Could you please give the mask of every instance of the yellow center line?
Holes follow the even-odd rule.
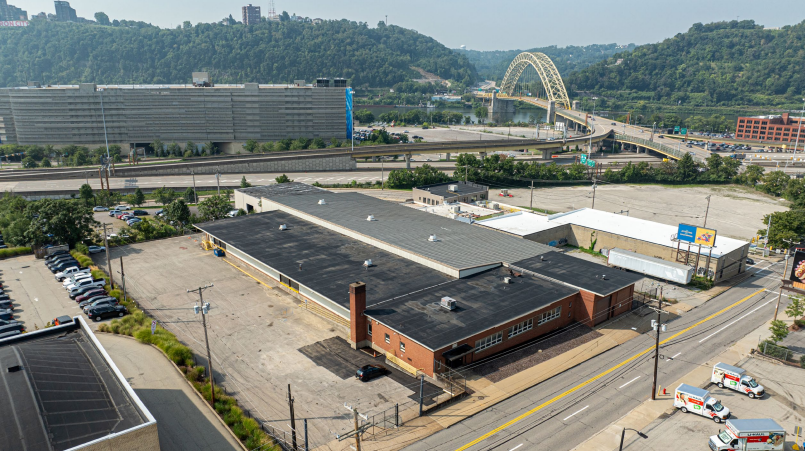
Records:
[[[625,365],[637,359],[654,350],[654,346],[652,346],[597,375],[556,396],[511,420],[483,435],[469,443],[457,449],[456,451],[463,451],[485,440],[503,430],[517,423],[561,399],[600,379],[613,372]],[[679,332],[661,341],[660,344],[664,344],[673,339],[741,304],[765,290],[763,288],[721,310],[712,314]]]

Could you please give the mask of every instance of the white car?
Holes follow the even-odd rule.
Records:
[[[92,254],[99,253],[105,251],[105,248],[101,246],[96,246],[92,245],[94,246],[89,246],[88,249],[89,253]]]
[[[60,281],[64,281],[65,279],[70,278],[77,274],[82,273],[90,273],[90,268],[80,269],[76,266],[71,266],[73,267],[68,268],[61,272],[56,273],[55,276],[56,280]]]
[[[121,211],[116,208],[113,209],[109,211],[109,216],[115,217],[123,212]]]
[[[125,205],[119,205],[115,207],[113,208],[121,211],[130,210],[130,207]]]
[[[66,278],[63,282],[63,287],[68,290],[69,290],[79,282],[85,279],[92,279],[92,275],[89,273],[78,273],[73,276]]]
[[[100,206],[95,206],[93,209],[94,212],[98,212],[109,211],[109,209],[108,207]]]
[[[233,217],[237,216],[238,212],[238,210],[236,209],[232,210],[231,210],[225,215],[228,217]]]

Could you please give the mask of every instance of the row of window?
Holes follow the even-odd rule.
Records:
[[[554,319],[559,318],[561,311],[561,305],[549,311],[542,313],[539,318],[538,325],[541,325]]]
[[[370,319],[368,322],[368,334],[371,338],[372,334],[372,323]],[[390,344],[390,335],[387,333],[384,334],[384,339],[385,343]],[[399,346],[401,352],[405,352],[405,343],[402,341],[400,341]]]
[[[475,346],[475,353],[481,352],[503,341],[503,336],[501,331],[476,341]],[[529,331],[533,328],[534,318],[531,318],[520,323],[510,327],[508,330],[508,339]],[[561,305],[555,308],[541,314],[537,318],[537,324],[541,325],[558,318],[561,316]],[[568,306],[572,306],[571,302]]]

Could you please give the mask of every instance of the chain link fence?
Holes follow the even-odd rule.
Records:
[[[769,357],[785,362],[801,366],[805,369],[805,354],[795,351],[785,347],[779,346],[768,340],[765,340],[758,343],[758,352],[763,355]]]

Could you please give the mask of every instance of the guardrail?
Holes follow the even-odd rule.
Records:
[[[678,150],[666,145],[645,139],[623,134],[616,134],[615,139],[619,141],[626,141],[644,146],[656,151],[673,157],[680,160],[685,154],[686,152]],[[698,162],[702,162],[703,160],[695,155],[692,155],[693,159]]]

